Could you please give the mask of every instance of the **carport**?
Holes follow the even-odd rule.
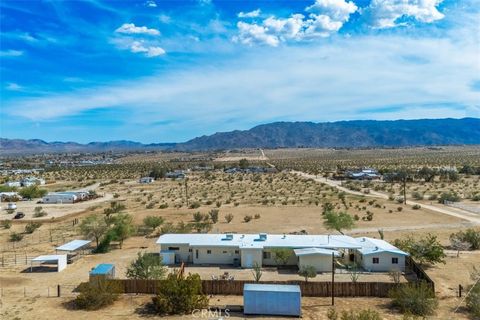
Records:
[[[73,240],[69,242],[62,245],[58,247],[56,247],[56,254],[59,251],[67,252],[68,263],[71,263],[74,259],[78,257],[78,255],[80,252],[84,253],[84,250],[88,247],[91,242],[90,240]]]
[[[31,264],[30,269],[31,273],[33,270],[33,263],[45,264],[52,265],[56,265],[57,267],[57,272],[59,272],[66,268],[67,264],[67,255],[43,255],[35,258],[31,260]]]

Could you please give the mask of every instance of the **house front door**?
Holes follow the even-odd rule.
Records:
[[[251,254],[247,253],[245,257],[245,266],[248,268],[252,268],[253,266],[253,254]]]

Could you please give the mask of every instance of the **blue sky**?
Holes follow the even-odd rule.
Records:
[[[38,138],[50,141],[75,141],[82,142],[126,139],[144,142],[179,142],[201,135],[238,129],[247,129],[259,124],[277,121],[329,121],[359,119],[395,119],[480,117],[480,10],[473,0],[365,0],[255,1],[251,0],[99,1],[4,1],[0,2],[0,59],[1,85],[0,136],[8,138]]]

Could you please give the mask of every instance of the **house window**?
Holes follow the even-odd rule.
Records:
[[[271,253],[269,252],[263,252],[263,259],[270,259],[271,257]]]
[[[392,264],[398,264],[398,258],[396,257],[392,257]]]
[[[179,249],[179,247],[168,247],[168,250],[174,251],[178,251]]]
[[[373,264],[379,264],[379,258],[378,257],[374,257],[372,260]]]
[[[221,252],[224,254],[225,254],[229,253],[226,251]]]
[[[196,259],[198,259],[199,255],[199,251],[197,248],[195,252]]]
[[[235,250],[235,254],[239,254],[241,252],[239,250]]]
[[[190,248],[188,251],[189,251],[190,253],[194,251]]]
[[[207,254],[211,254],[211,250],[207,250]]]

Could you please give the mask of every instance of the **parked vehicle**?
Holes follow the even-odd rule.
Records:
[[[21,219],[25,217],[25,214],[22,212],[17,212],[15,216],[14,215],[14,219]]]

